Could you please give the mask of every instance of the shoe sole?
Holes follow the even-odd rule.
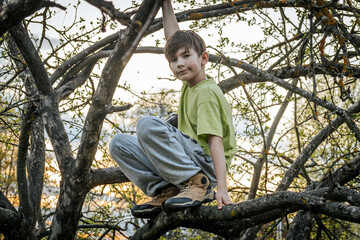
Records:
[[[160,207],[155,207],[151,209],[137,210],[135,210],[131,209],[131,213],[134,217],[139,218],[153,218],[157,216],[162,210],[162,208]]]
[[[166,201],[163,205],[163,208],[165,212],[170,212],[179,211],[186,208],[191,207],[195,207],[201,205],[202,203],[206,203],[211,202],[214,200],[215,200],[215,195],[216,195],[215,191],[212,191],[206,195],[201,199],[196,200],[188,202],[180,203],[170,203]]]

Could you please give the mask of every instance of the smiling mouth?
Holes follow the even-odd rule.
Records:
[[[187,70],[183,70],[178,73],[180,75],[181,75],[187,72]]]

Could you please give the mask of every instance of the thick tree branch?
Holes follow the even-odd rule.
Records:
[[[245,229],[258,224],[265,223],[292,212],[298,211],[300,209],[323,214],[348,221],[360,223],[360,207],[352,206],[336,202],[328,202],[323,198],[305,193],[283,192],[276,193],[252,200],[245,201],[239,204],[226,206],[220,211],[215,206],[211,207],[203,206],[174,213],[166,214],[163,212],[157,217],[149,222],[135,233],[131,239],[153,239],[159,237],[165,232],[171,229],[182,226],[187,227],[198,225],[200,229],[220,235],[224,237],[231,237]],[[235,226],[226,224],[233,221],[237,221]]]
[[[353,119],[347,112],[343,111],[339,112],[335,112],[344,119],[348,127],[354,134],[356,139],[360,142],[360,130],[358,126],[356,124]]]
[[[121,32],[117,32],[95,43],[86,49],[79,53],[73,57],[63,62],[55,71],[50,77],[49,79],[52,84],[62,76],[71,68],[76,64],[85,58],[89,55],[109,44],[112,43],[118,39],[122,35]],[[80,68],[79,71],[81,70]]]
[[[63,10],[66,10],[66,8],[57,3],[49,1],[39,0],[26,0],[10,1],[3,6],[4,0],[0,0],[0,37],[9,29],[14,26],[18,24],[25,18],[31,15],[37,11],[44,7],[57,7]]]
[[[101,78],[85,121],[85,125],[80,144],[78,154],[76,165],[76,169],[80,175],[87,172],[91,165],[94,156],[96,152],[102,124],[107,112],[105,111],[106,107],[111,105],[112,98],[118,82],[124,68],[135,50],[137,45],[153,20],[160,6],[160,1],[156,0],[155,1],[149,0],[143,2],[134,18],[134,22],[139,21],[143,26],[139,32],[137,30],[133,25],[124,32],[114,50],[112,54],[109,58],[102,72]]]
[[[53,90],[50,83],[48,79],[47,72],[37,51],[23,26],[20,24],[8,30],[14,39],[22,54],[25,60],[27,65],[33,76],[39,91],[41,95],[49,95],[53,94]]]
[[[118,183],[129,182],[129,180],[120,169],[121,168],[115,167],[110,167],[112,168],[100,169],[91,169],[90,178],[88,185],[89,185],[89,189],[91,189],[99,185],[109,184]]]
[[[43,0],[19,0],[17,1],[11,1],[4,6],[2,6],[2,1],[0,1],[0,36],[1,36],[10,28],[20,23],[25,17],[29,16],[38,10],[42,7]]]
[[[330,186],[332,186],[337,183],[341,185],[344,185],[355,178],[359,176],[360,170],[360,153],[358,153],[351,161],[347,162],[334,172],[329,174],[322,179],[318,187],[319,188]]]
[[[56,90],[57,95],[59,95],[59,99],[60,101],[66,98],[67,97],[77,89],[75,88],[77,88],[83,85],[89,77],[95,65],[95,63],[91,63],[93,64],[87,65],[85,66],[81,73],[77,74],[79,75],[75,77],[69,81],[65,84],[60,87],[60,88]]]
[[[10,201],[7,198],[1,190],[0,191],[0,208],[2,208],[7,209],[12,211],[17,212],[17,211]]]
[[[21,220],[20,216],[17,212],[7,209],[0,207],[0,232],[5,234],[5,236],[9,236],[9,237],[19,235],[14,231],[19,231],[20,229]],[[17,236],[17,239],[20,239],[19,236]]]
[[[286,240],[299,239],[310,239],[310,231],[312,228],[314,222],[314,218],[313,213],[305,211],[299,211],[296,216],[291,226],[287,235]]]
[[[330,173],[317,184],[317,189],[324,189],[328,187],[332,188],[332,199],[339,201],[346,201],[355,206],[359,206],[360,202],[360,194],[353,190],[342,187],[338,187],[337,185],[343,185],[348,182],[355,178],[359,175],[360,171],[360,153],[355,158],[346,164],[342,166],[333,173],[334,174]],[[299,211],[297,214],[290,228],[287,239],[299,239],[305,236],[309,236],[312,227],[313,221],[312,212]]]
[[[44,124],[42,116],[37,113],[33,115],[34,121],[32,125],[31,138],[31,146],[30,151],[28,172],[29,186],[30,200],[32,205],[33,211],[33,228],[37,221],[38,223],[40,219],[37,217],[41,215],[41,203],[43,187],[44,180],[45,160],[45,147],[44,128]]]
[[[55,2],[51,1],[48,1],[46,0],[42,2],[42,7],[55,7],[65,11],[67,8]]]
[[[28,150],[31,130],[33,121],[33,115],[36,109],[36,105],[29,103],[25,110],[25,113],[22,120],[21,134],[20,135],[17,160],[17,179],[19,198],[19,213],[23,215],[30,226],[34,222],[33,215],[33,207],[30,201],[27,175],[26,168],[27,170],[26,163]]]
[[[70,175],[64,179],[60,194],[58,206],[53,221],[49,239],[72,239],[74,238],[80,216],[81,210],[86,194],[91,189],[86,187],[90,176],[90,167],[94,158],[97,148],[103,121],[107,113],[107,106],[111,106],[111,101],[121,74],[126,65],[146,30],[148,28],[160,7],[160,2],[156,0],[144,0],[134,18],[134,24],[122,31],[117,44],[113,52],[105,65],[96,91],[92,100],[92,103],[86,117],[75,166],[68,170]],[[138,26],[142,26],[141,30]],[[62,228],[66,225],[66,229]]]
[[[9,30],[21,52],[36,83],[37,88],[40,94],[41,102],[41,113],[44,117],[46,129],[50,137],[62,175],[66,173],[66,168],[72,169],[73,159],[71,147],[69,143],[68,136],[66,132],[62,121],[60,117],[58,106],[58,98],[53,89],[49,81],[46,70],[40,58],[27,33],[22,25],[18,25]]]

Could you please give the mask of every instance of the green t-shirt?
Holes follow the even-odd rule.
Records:
[[[178,129],[188,135],[199,143],[206,154],[211,155],[207,139],[207,135],[215,135],[221,137],[223,141],[225,155],[227,168],[229,167],[236,152],[236,145],[235,132],[233,124],[231,108],[219,86],[215,83],[213,79],[206,79],[192,87],[189,87],[185,81],[182,87],[178,115]]]

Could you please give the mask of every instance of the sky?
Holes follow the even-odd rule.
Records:
[[[132,87],[137,91],[141,91],[145,89],[150,89],[151,87],[160,88],[166,87],[171,88],[180,88],[182,84],[178,81],[174,82],[163,80],[157,80],[158,77],[168,78],[171,74],[167,61],[163,55],[149,54],[134,54],[127,66],[120,80],[132,83]],[[224,30],[223,36],[230,36],[242,43],[254,43],[263,37],[262,30],[257,26],[248,26],[248,22],[238,22],[238,23],[227,24]],[[63,26],[71,24],[75,14],[74,7],[70,5],[73,1],[66,0],[61,2],[62,6],[67,6],[67,11],[56,10],[58,13],[49,22],[60,28]],[[93,6],[82,0],[79,6],[78,18],[82,17],[89,21],[97,22],[96,18],[101,18],[101,12]],[[198,32],[204,39],[208,46],[215,46],[219,35],[217,30],[209,28]],[[160,47],[163,47],[165,43],[164,38],[163,31],[161,30],[149,36],[140,43],[143,46],[149,46],[154,45],[155,39],[160,39],[161,43]],[[120,11],[124,11],[131,6],[131,0],[124,0],[120,1],[113,1],[116,7],[120,7]],[[51,41],[54,46],[59,43],[58,34],[50,29],[48,29],[47,36]],[[35,36],[41,36],[42,24],[31,25],[31,29]],[[188,29],[189,22],[180,23],[180,29]],[[106,32],[100,35],[104,37],[114,32],[108,28]],[[177,8],[181,5],[174,3],[174,8]],[[161,18],[161,9],[157,16]],[[208,35],[212,35],[210,38]]]
[[[170,81],[157,78],[173,78],[167,62],[163,55],[151,54],[134,54],[125,69],[119,81],[120,85],[125,82],[131,84],[131,89],[139,93],[144,90],[154,92],[160,89],[165,88],[172,89],[180,91],[182,85],[181,81]],[[257,25],[253,26],[249,26],[248,22],[244,21],[237,21],[239,22],[227,23],[223,30],[223,36],[227,36],[238,41],[235,43],[250,44],[263,40],[264,36],[261,28]],[[74,2],[69,0],[65,0],[60,3],[67,7],[67,11],[57,10],[57,14],[48,21],[52,24],[59,28],[70,25],[74,19],[75,13]],[[101,18],[101,13],[96,7],[92,6],[85,1],[81,1],[77,15],[78,20],[81,17],[87,20],[87,25],[90,21],[97,22],[96,18]],[[208,46],[215,46],[219,37],[218,30],[211,28],[202,29],[199,33],[204,39]],[[160,39],[160,48],[165,45],[163,30],[161,30],[145,38],[140,44],[143,46],[153,46],[156,39]],[[119,99],[129,103],[137,100],[130,94],[118,90],[113,99]],[[122,0],[120,1],[113,1],[116,7],[120,7],[120,11],[124,11],[131,6],[132,2],[129,0]],[[49,28],[47,34],[47,38],[55,45],[59,43],[59,34]],[[30,25],[31,30],[35,36],[41,36],[42,28],[41,24]],[[240,53],[226,53],[228,56],[240,59],[244,56]],[[101,38],[114,33],[108,26],[106,32],[100,34]],[[180,29],[188,29],[190,22],[180,23]],[[174,3],[175,13],[180,11],[176,9],[181,5]],[[240,133],[243,126],[240,123],[238,130]],[[216,68],[211,74],[217,76]],[[209,53],[215,53],[213,49],[209,49]],[[161,9],[157,16],[161,18]],[[102,68],[100,66],[99,75]],[[117,25],[121,28],[125,27]],[[275,113],[278,111],[271,111]]]

